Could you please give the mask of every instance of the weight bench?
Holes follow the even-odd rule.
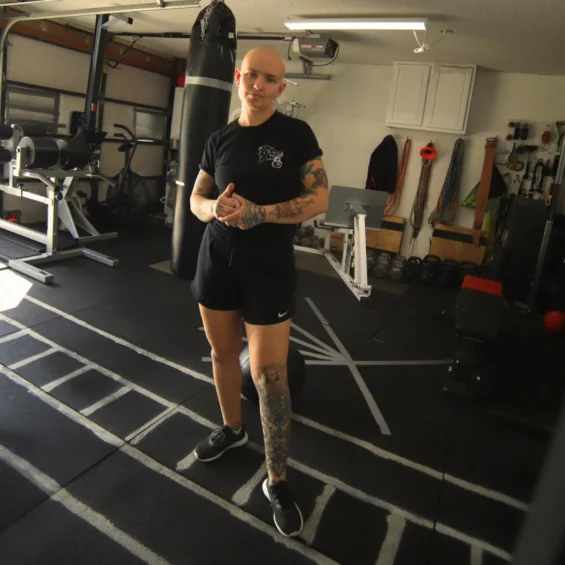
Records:
[[[66,228],[79,245],[83,243],[117,238],[117,233],[100,234],[85,216],[74,200],[75,180],[80,179],[99,179],[109,184],[115,183],[110,179],[102,175],[91,166],[88,141],[77,136],[70,140],[58,140],[48,137],[24,137],[20,127],[3,125],[0,129],[0,138],[4,143],[0,156],[0,161],[9,164],[9,184],[0,185],[0,190],[9,194],[39,202],[47,206],[47,228],[46,233],[0,218],[0,228],[39,243],[45,245],[45,252],[35,256],[12,260],[7,263],[9,267],[45,284],[53,283],[53,275],[35,266],[67,259],[83,256],[112,268],[118,265],[119,260],[80,246],[75,249],[59,251],[57,244],[57,235],[60,223]],[[45,196],[26,190],[22,184],[27,178],[41,181],[45,185],[46,191]],[[79,228],[89,235],[80,237]],[[88,164],[89,170],[75,170],[81,169]]]
[[[457,300],[455,311],[455,321],[457,344],[455,359],[449,368],[449,378],[444,387],[444,391],[474,399],[487,395],[490,388],[489,348],[493,346],[502,329],[502,318],[504,303],[502,283],[472,275],[465,275]]]
[[[294,245],[296,250],[323,255],[359,301],[369,300],[372,288],[368,283],[368,276],[366,247],[366,230],[380,230],[389,193],[385,192],[334,185],[330,188],[329,204],[325,219],[321,222],[315,221],[315,227],[328,231],[325,240],[324,249],[315,249]],[[344,247],[341,263],[337,260],[330,250],[331,233],[344,233]]]

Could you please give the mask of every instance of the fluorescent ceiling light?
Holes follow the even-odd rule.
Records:
[[[292,17],[285,22],[286,27],[293,31],[304,30],[392,30],[426,30],[427,19],[418,18],[391,19],[383,18],[330,18],[308,19]]]

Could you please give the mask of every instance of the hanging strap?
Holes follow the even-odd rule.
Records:
[[[497,145],[497,137],[493,138],[487,138],[485,149],[485,155],[482,172],[476,199],[474,223],[473,226],[473,242],[475,246],[479,246],[482,227],[489,197],[490,187],[494,164]]]
[[[385,209],[385,216],[391,216],[395,213],[399,203],[404,183],[407,166],[408,165],[409,155],[411,148],[411,139],[408,137],[405,142],[398,176],[394,192],[389,196]]]
[[[450,224],[456,215],[460,180],[462,170],[464,145],[463,139],[459,138],[455,143],[449,167],[444,184],[438,198],[437,206],[428,219],[428,223],[433,226],[437,223]]]
[[[432,141],[419,152],[422,158],[422,167],[416,196],[413,205],[410,220],[411,225],[413,229],[412,238],[413,240],[417,238],[421,228],[428,191],[431,167],[433,162],[437,157],[437,152]]]

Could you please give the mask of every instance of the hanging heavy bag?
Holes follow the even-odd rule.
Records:
[[[190,210],[190,198],[206,143],[210,135],[228,123],[236,55],[236,24],[234,15],[224,2],[214,0],[208,7],[200,12],[193,26],[187,58],[185,86],[181,119],[181,128],[176,202],[172,235],[171,270],[176,275],[190,280],[194,278],[200,245],[206,224],[200,221]]]

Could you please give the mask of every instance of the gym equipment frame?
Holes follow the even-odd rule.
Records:
[[[325,238],[324,249],[314,249],[297,245],[293,246],[297,250],[324,256],[332,267],[348,287],[356,298],[361,302],[370,298],[372,289],[368,282],[368,275],[366,249],[366,229],[376,230],[381,229],[386,204],[389,194],[381,191],[374,191],[335,185],[331,187],[328,210],[323,222],[314,222],[317,228],[330,231]],[[331,233],[344,233],[344,246],[341,264],[330,250]],[[350,273],[353,266],[353,277]]]
[[[9,194],[43,203],[47,206],[47,229],[45,233],[0,218],[0,228],[45,245],[45,252],[34,256],[8,261],[9,267],[45,284],[53,283],[54,275],[34,266],[82,256],[111,267],[116,267],[120,262],[116,259],[84,247],[59,252],[56,245],[60,221],[79,244],[117,238],[117,233],[100,234],[84,215],[81,209],[73,199],[76,179],[99,179],[109,184],[113,184],[112,180],[96,172],[82,170],[44,169],[30,169],[28,165],[31,152],[29,147],[21,147],[21,130],[16,126],[12,126],[14,134],[12,140],[13,145],[17,145],[15,150],[16,156],[9,164],[9,184],[0,186],[0,190]],[[43,196],[24,189],[22,182],[26,179],[38,179],[46,186],[46,195]],[[84,230],[89,236],[80,236],[78,228]],[[37,149],[36,155],[41,154]]]

